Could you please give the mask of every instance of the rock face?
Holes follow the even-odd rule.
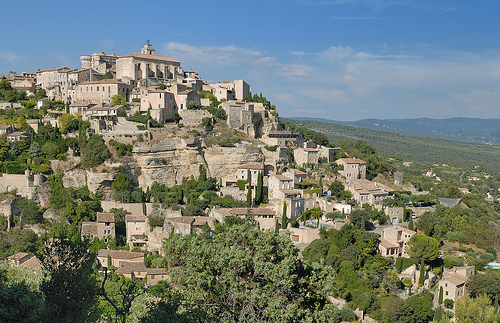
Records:
[[[202,149],[202,143],[196,138],[189,138],[183,139],[179,137],[167,138],[160,142],[150,143],[145,143],[134,148],[133,152],[137,167],[141,167],[141,175],[138,177],[139,185],[145,189],[147,186],[151,186],[155,181],[170,186],[179,184],[193,176],[197,178],[199,174],[199,166],[203,165],[207,170],[208,175],[219,178],[235,172],[238,166],[244,164],[262,162],[263,156],[259,148],[233,147],[217,147]]]

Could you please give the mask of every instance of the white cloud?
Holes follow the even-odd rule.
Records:
[[[218,65],[239,65],[251,62],[255,62],[259,59],[263,59],[263,53],[258,51],[240,48],[233,45],[221,46],[196,46],[175,42],[171,42],[161,46],[161,52],[167,56],[176,57],[181,60],[186,60],[192,62],[205,64],[208,63]],[[270,57],[263,60],[266,62],[270,60]]]

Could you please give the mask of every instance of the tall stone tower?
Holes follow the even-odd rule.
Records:
[[[155,55],[155,50],[150,43],[148,38],[147,42],[141,50],[141,54],[151,55]]]

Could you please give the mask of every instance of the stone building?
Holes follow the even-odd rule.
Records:
[[[455,267],[444,272],[443,277],[439,282],[439,288],[443,287],[443,299],[450,299],[454,301],[458,299],[468,295],[467,285],[468,279],[474,275],[475,267],[473,266],[466,266],[464,267]]]
[[[354,157],[352,158],[341,158],[335,161],[338,165],[342,165],[345,169],[338,171],[346,178],[346,182],[350,182],[354,179],[366,179],[366,162],[358,158]]]
[[[141,53],[134,53],[124,56],[119,57],[116,61],[116,75],[117,79],[122,79],[126,77],[136,80],[146,79],[151,81],[145,82],[147,86],[174,79],[179,76],[183,77],[182,69],[179,61],[169,57],[159,56],[155,55],[155,50],[148,41],[141,50]]]
[[[130,85],[115,79],[103,79],[105,80],[96,81],[82,82],[76,86],[75,95],[74,101],[80,100],[85,101],[96,103],[110,103],[114,95],[120,95],[127,100],[129,93],[132,89]]]

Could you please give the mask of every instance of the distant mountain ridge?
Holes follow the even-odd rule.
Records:
[[[294,125],[303,126],[313,130],[325,133],[331,142],[338,144],[342,141],[346,139],[353,141],[360,140],[365,141],[372,145],[381,154],[387,156],[394,157],[403,161],[410,161],[427,164],[450,164],[468,166],[474,166],[478,165],[494,171],[500,172],[500,145],[494,144],[486,144],[478,142],[470,142],[453,140],[422,135],[423,136],[410,135],[378,129],[374,130],[365,127],[335,123],[330,120],[326,122],[308,119],[290,119],[282,118],[282,121],[289,122]]]
[[[403,134],[418,136],[426,136],[438,138],[469,142],[474,142],[487,144],[500,145],[500,119],[488,119],[472,118],[456,117],[445,119],[422,118],[406,119],[364,119],[351,122],[341,121],[337,121],[321,118],[288,118],[298,120],[310,120],[347,125],[374,130],[380,130]]]

